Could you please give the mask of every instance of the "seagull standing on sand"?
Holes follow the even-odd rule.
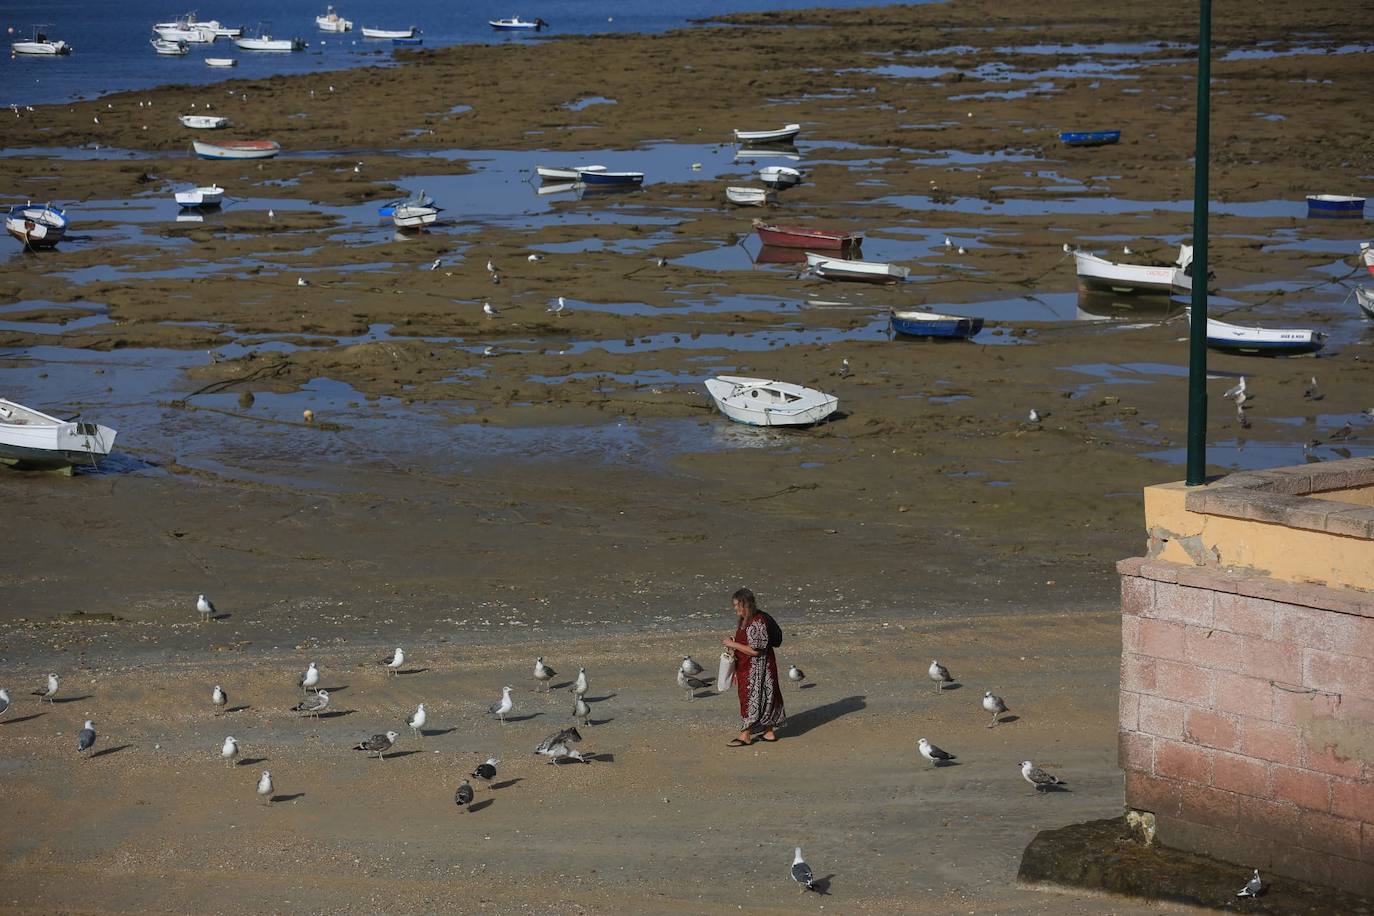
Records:
[[[695,677],[688,676],[680,667],[677,673],[677,682],[679,686],[686,691],[687,697],[690,700],[695,698],[695,691],[705,688],[709,685],[704,681]]]
[[[844,378],[849,376],[851,372],[850,364],[848,358],[843,358],[839,373],[840,377]]]
[[[294,707],[292,711],[297,711],[309,715],[313,715],[317,717],[328,707],[330,696],[326,690],[319,690],[314,696],[310,696]]]
[[[939,767],[944,761],[956,760],[955,756],[930,743],[926,738],[923,737],[918,740],[918,749],[920,754],[934,766]]]
[[[509,685],[502,688],[502,697],[500,701],[489,706],[489,714],[496,715],[504,725],[505,721],[505,717],[513,708],[513,702],[511,696],[512,689]]]
[[[1223,395],[1223,399],[1232,399],[1239,405],[1243,404],[1250,399],[1247,391],[1246,380],[1245,376],[1241,376],[1237,384],[1228,389]]]
[[[464,779],[456,790],[454,798],[455,804],[470,811],[470,806],[474,797],[474,791],[468,779]]]
[[[223,744],[221,750],[221,757],[225,761],[227,766],[232,767],[239,754],[239,747],[234,736],[227,736]]]
[[[1259,871],[1255,869],[1251,878],[1247,883],[1236,895],[1237,898],[1246,897],[1250,897],[1254,898],[1259,896],[1263,888],[1263,884],[1260,877]]]
[[[945,236],[944,243],[944,247],[947,249],[953,248],[954,244],[951,238]]]
[[[52,703],[59,687],[59,679],[57,674],[53,673],[48,673],[46,688],[33,691],[32,695],[38,696],[42,699],[47,699]]]
[[[495,776],[497,771],[496,767],[499,762],[499,758],[495,757],[489,757],[484,763],[479,765],[470,775],[473,778],[481,779],[485,781],[490,782]]]
[[[428,270],[432,271],[437,270],[441,264],[441,258],[436,258],[432,263]]]
[[[197,609],[200,615],[202,622],[209,622],[217,612],[214,606],[211,602],[204,594],[199,594],[197,604]]]
[[[83,727],[78,734],[77,748],[79,753],[85,754],[95,743],[97,736],[92,720],[86,720]]]
[[[794,664],[789,667],[788,676],[789,680],[795,683],[799,683],[805,679],[805,673]]]
[[[966,250],[963,246],[959,246],[957,250],[957,255],[963,255],[968,254]]]
[[[1123,246],[1123,255],[1130,256],[1134,254],[1133,250],[1128,246]]]
[[[383,759],[386,752],[392,747],[398,736],[395,731],[389,731],[383,734],[377,734],[353,747],[354,750],[362,750],[370,753],[374,752],[378,754],[378,759]]]
[[[493,261],[489,259],[486,265],[487,272],[494,274],[497,272],[495,267]]]
[[[544,664],[543,657],[538,657],[535,663],[533,677],[539,682],[544,685],[546,692],[549,688],[549,683],[555,675],[556,671]]]
[[[308,281],[302,277],[298,277],[297,284],[295,284],[299,287],[305,287],[309,285]]]
[[[953,679],[948,669],[937,661],[933,659],[928,669],[928,677],[937,684],[937,691],[943,691],[945,683],[952,683]]]
[[[1009,711],[1009,709],[1002,698],[987,691],[982,700],[982,708],[993,715],[992,721],[987,727],[991,728],[999,723],[1001,715]]]
[[[811,867],[803,860],[801,847],[797,846],[795,850],[794,857],[791,867],[791,877],[799,886],[803,892],[807,890],[815,890],[813,873]]]
[[[256,791],[259,796],[263,798],[263,804],[270,805],[274,788],[270,772],[265,770],[262,773],[257,785]]]
[[[574,717],[585,727],[590,725],[590,708],[581,694],[575,696],[575,704],[573,712]]]
[[[543,260],[543,255],[536,253],[532,253],[526,258],[530,262],[535,263],[539,262]]]
[[[565,301],[563,296],[559,296],[555,304],[551,305],[548,309],[549,313],[557,315],[562,313],[565,308]]]
[[[300,679],[299,684],[303,691],[307,691],[313,688],[319,683],[320,677],[316,662],[311,662],[306,670]]]
[[[405,656],[401,647],[397,647],[391,657],[381,659],[380,662],[388,669],[391,674],[395,674],[405,664]]]
[[[228,699],[227,694],[219,684],[214,685],[212,693],[212,703],[217,709],[216,715],[226,707]]]
[[[1319,389],[1317,379],[1314,375],[1310,380],[1310,386],[1305,390],[1303,395],[1304,399],[1312,401],[1319,401],[1323,399],[1324,395]]]
[[[0,688],[0,716],[3,716],[7,712],[11,705],[11,700],[8,692],[5,688]]]
[[[487,317],[492,318],[498,317],[499,312],[491,305],[489,301],[484,301],[483,308],[484,313]]]
[[[586,694],[588,690],[588,680],[585,667],[579,667],[579,673],[571,689],[574,694],[580,698]]]
[[[1032,761],[1027,760],[1022,762],[1018,765],[1024,779],[1034,787],[1038,793],[1051,786],[1063,785],[1063,781],[1033,765]]]
[[[1028,422],[1033,423],[1039,423],[1042,418],[1041,414],[1034,408],[1031,408],[1028,415]]]
[[[427,720],[427,716],[424,704],[420,703],[413,715],[409,719],[407,724],[417,737],[423,737],[423,733],[422,729]]]
[[[689,656],[684,656],[681,665],[681,670],[688,675],[697,675],[703,672],[702,666],[697,663]]]

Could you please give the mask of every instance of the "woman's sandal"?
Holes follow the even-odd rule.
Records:
[[[743,741],[738,738],[733,738],[727,745],[727,747],[749,747],[752,742],[747,742]]]

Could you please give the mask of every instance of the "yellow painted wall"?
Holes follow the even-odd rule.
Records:
[[[1374,486],[1353,488],[1310,494],[1311,498],[1345,502],[1368,507],[1374,507]]]

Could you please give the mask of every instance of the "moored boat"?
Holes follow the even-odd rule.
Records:
[[[1174,290],[1191,291],[1191,277],[1188,272],[1191,262],[1192,246],[1183,245],[1174,266],[1164,267],[1115,263],[1088,252],[1074,251],[1076,272],[1081,289],[1131,294],[1169,294]]]
[[[736,140],[745,144],[763,144],[767,143],[782,144],[793,142],[800,133],[801,125],[797,123],[792,123],[778,129],[768,130],[734,130],[733,133]]]
[[[423,36],[415,35],[405,37],[395,38],[391,40],[393,45],[402,46],[413,46],[423,44]]]
[[[192,142],[195,153],[202,159],[262,159],[275,157],[281,150],[280,144],[270,140],[256,140],[226,141],[218,143],[211,143],[197,140]]]
[[[984,321],[982,317],[955,316],[919,310],[900,310],[892,309],[890,313],[890,326],[897,335],[909,337],[951,339],[968,339],[979,333],[983,329]]]
[[[276,39],[270,34],[269,23],[261,23],[257,35],[234,38],[235,45],[243,50],[266,52],[288,52],[302,50],[306,47],[306,43],[300,38]]]
[[[227,117],[202,115],[183,115],[178,117],[179,122],[185,127],[193,129],[220,129],[229,125],[230,121]]]
[[[517,16],[509,18],[488,21],[489,26],[495,31],[533,31],[537,32],[549,27],[549,23],[540,18],[533,20],[522,20]]]
[[[176,204],[184,208],[210,208],[217,207],[221,204],[224,194],[224,189],[214,185],[174,192]]]
[[[1231,352],[1270,355],[1299,354],[1319,350],[1324,346],[1325,336],[1320,332],[1310,329],[1273,329],[1241,326],[1208,318],[1206,330],[1207,347]],[[1187,313],[1191,322],[1191,308]]]
[[[734,421],[757,426],[802,426],[817,423],[832,415],[838,407],[838,399],[831,395],[791,383],[765,379],[730,376],[720,376],[706,380],[704,384],[720,412]]]
[[[77,464],[92,464],[110,453],[117,434],[112,428],[76,420],[62,420],[9,400],[0,399],[0,462],[18,467],[47,470],[68,469]]]
[[[399,30],[392,30],[362,27],[360,32],[365,39],[383,39],[388,40],[412,38],[416,36],[420,30],[413,26],[407,29]]]
[[[764,246],[791,248],[802,248],[812,251],[841,251],[859,248],[864,237],[859,233],[847,233],[810,227],[774,225],[755,219],[753,223],[754,228]]]
[[[68,224],[64,211],[51,205],[35,205],[29,204],[11,207],[7,213],[5,220],[6,231],[29,248],[52,248],[64,237]]]
[[[318,29],[325,32],[338,33],[350,31],[353,27],[353,22],[344,18],[337,13],[333,6],[328,6],[326,14],[314,17]]]
[[[725,193],[726,197],[729,202],[739,206],[762,206],[777,203],[776,193],[770,190],[757,188],[731,186],[726,188]]]
[[[1357,304],[1366,319],[1374,320],[1374,292],[1365,287],[1356,287],[1355,292]]]
[[[151,45],[157,54],[164,56],[185,56],[189,51],[189,45],[184,41],[176,41],[160,38],[155,38],[150,40]]]
[[[392,217],[395,227],[402,229],[417,229],[437,223],[439,210],[435,207],[411,203],[404,203],[395,207]]]
[[[558,167],[536,166],[536,173],[542,179],[550,181],[563,181],[574,182],[578,180],[583,173],[594,172],[607,172],[607,167],[600,165],[588,165],[584,166]]]
[[[433,207],[434,199],[423,190],[420,191],[410,197],[390,201],[379,207],[378,212],[381,217],[392,217],[399,207]]]
[[[197,19],[195,12],[189,12],[176,20],[154,24],[153,30],[160,33],[164,31],[197,32],[196,37],[187,40],[195,42],[212,42],[219,37],[238,37],[241,32],[241,28],[225,28],[216,20],[202,22]]]
[[[1356,196],[1325,194],[1314,194],[1306,197],[1309,216],[1358,218],[1362,216],[1365,204],[1365,198]]]
[[[1078,147],[1089,147],[1115,144],[1120,140],[1121,130],[1097,130],[1095,131],[1079,131],[1061,132],[1058,137],[1065,146]]]
[[[11,46],[14,55],[53,56],[67,55],[73,51],[72,47],[62,40],[51,40],[42,30],[43,26],[35,26],[29,40],[13,42]]]
[[[909,276],[909,268],[888,263],[844,259],[816,253],[808,252],[806,256],[808,265],[814,274],[824,279],[884,283],[892,283],[904,280]]]
[[[759,170],[760,179],[765,185],[780,190],[792,187],[801,182],[803,176],[799,170],[784,166],[767,166]]]
[[[205,58],[204,62],[209,67],[228,68],[237,66],[237,59],[231,58]]]
[[[643,185],[644,173],[627,171],[615,172],[605,170],[585,170],[578,173],[578,181],[587,186],[615,186],[630,187]]]
[[[182,42],[190,44],[204,44],[213,43],[218,36],[215,30],[203,26],[183,23],[161,24],[154,26],[153,31],[161,39],[172,42]]]

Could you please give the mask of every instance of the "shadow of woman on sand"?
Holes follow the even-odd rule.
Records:
[[[814,729],[843,716],[866,708],[866,697],[861,694],[843,698],[821,706],[805,710],[795,715],[789,715],[784,733],[788,737],[798,737]]]

